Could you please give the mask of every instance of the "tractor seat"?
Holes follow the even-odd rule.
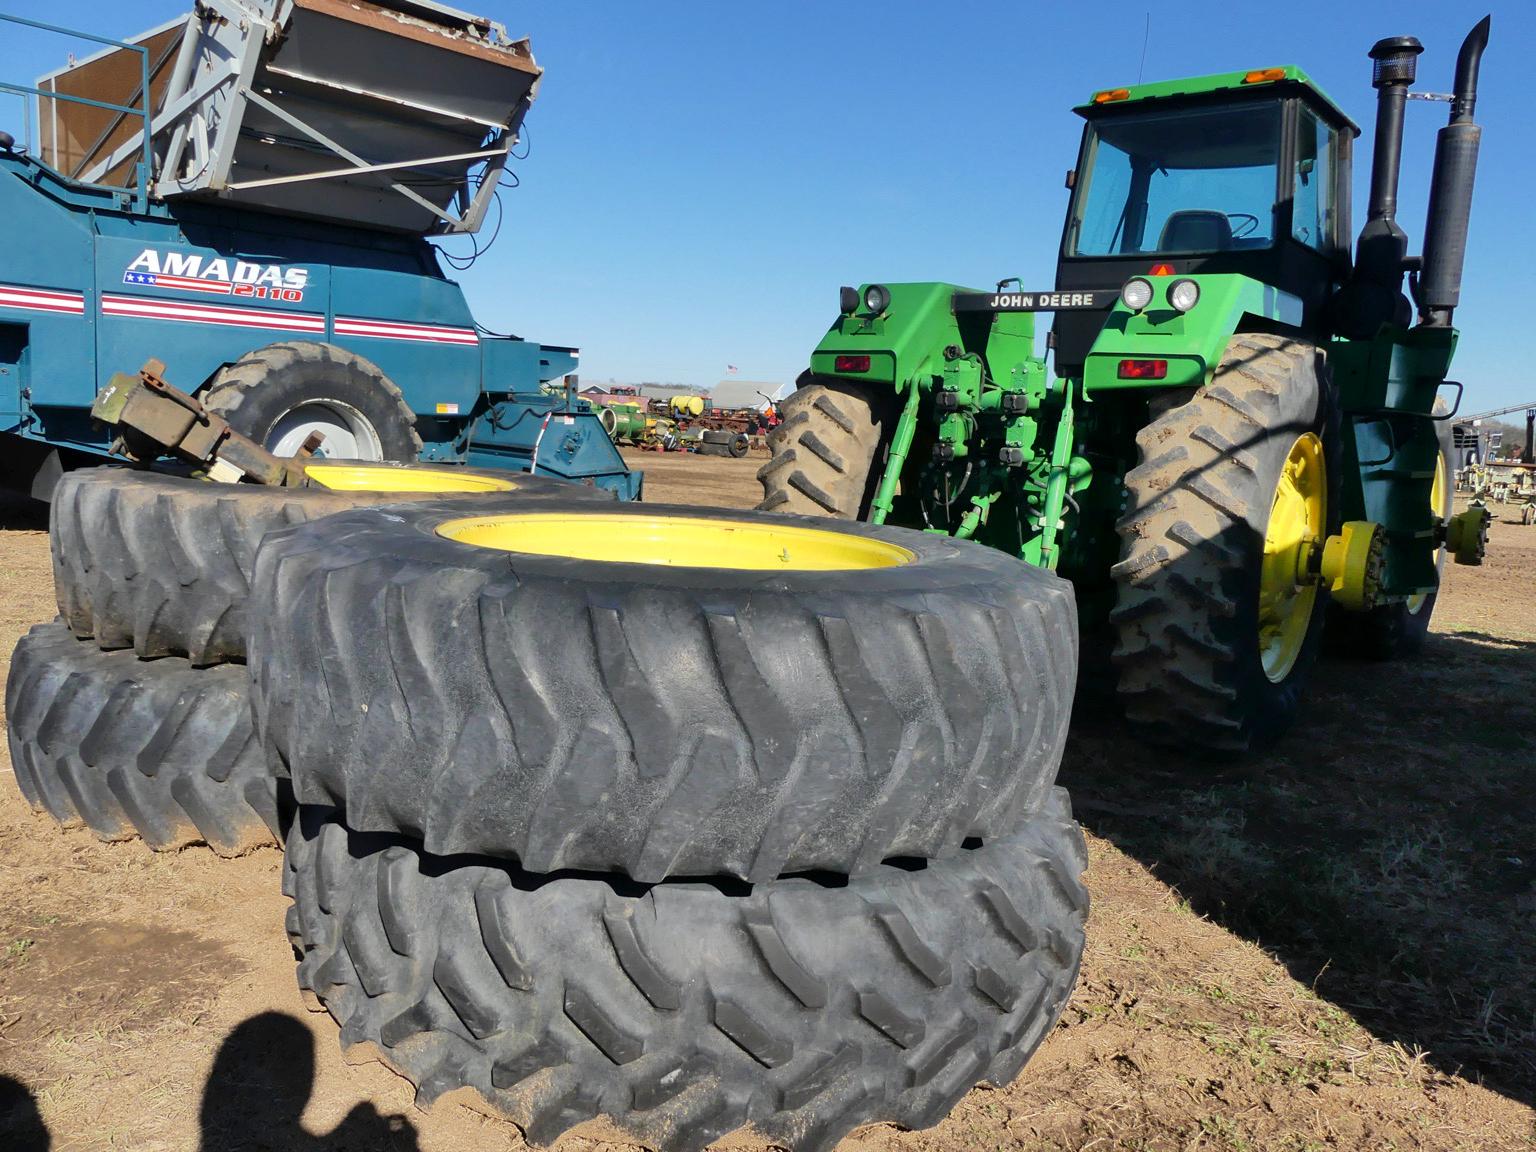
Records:
[[[1233,247],[1233,235],[1230,221],[1225,213],[1212,210],[1187,210],[1173,213],[1166,219],[1157,250],[1168,252],[1196,252],[1227,251]]]

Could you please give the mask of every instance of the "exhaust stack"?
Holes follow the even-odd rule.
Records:
[[[1421,271],[1416,294],[1422,327],[1450,327],[1460,294],[1481,130],[1474,120],[1480,62],[1489,37],[1492,16],[1485,16],[1466,37],[1458,56],[1449,122],[1437,135]]]
[[[1416,80],[1416,61],[1424,49],[1417,37],[1399,35],[1378,41],[1368,53],[1374,62],[1372,83],[1379,93],[1367,218],[1357,243],[1355,280],[1390,291],[1394,300],[1400,288],[1407,255],[1407,237],[1395,218],[1407,91]]]

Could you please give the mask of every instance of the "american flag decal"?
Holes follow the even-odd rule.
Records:
[[[206,280],[187,277],[144,272],[129,271],[124,274],[123,283],[127,285],[164,288],[218,295],[230,295],[232,291],[232,284],[214,280]]]

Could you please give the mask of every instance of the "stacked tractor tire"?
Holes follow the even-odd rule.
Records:
[[[139,835],[157,850],[201,842],[224,854],[286,839],[287,926],[307,1003],[335,1017],[345,1049],[364,1047],[415,1083],[419,1104],[468,1087],[540,1145],[597,1117],[653,1149],[697,1149],[740,1128],[789,1149],[826,1149],[859,1124],[933,1125],[977,1082],[1009,1083],[1062,1012],[1078,971],[1087,905],[1083,840],[1056,779],[1077,668],[1071,586],[1000,552],[934,534],[755,513],[618,504],[587,488],[454,470],[338,466],[330,479],[297,490],[234,486],[151,472],[107,468],[66,476],[53,503],[52,541],[60,620],[34,628],[14,654],[6,698],[12,761],[31,804],[110,840]]]

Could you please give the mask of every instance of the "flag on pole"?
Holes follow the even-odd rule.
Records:
[[[731,364],[727,364],[727,374],[737,374],[739,370],[736,365]]]

